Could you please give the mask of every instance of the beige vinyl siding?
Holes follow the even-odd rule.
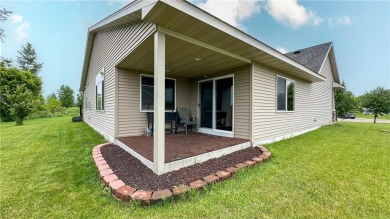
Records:
[[[133,70],[122,69],[118,69],[118,137],[133,136],[140,136],[145,134],[145,129],[147,125],[147,120],[145,112],[140,112],[140,73]],[[190,83],[189,79],[177,78],[176,81],[176,107],[182,107],[189,108],[189,103]]]
[[[189,111],[192,116],[198,117],[198,97],[198,81],[200,80],[195,79],[191,79],[190,82],[190,104]]]
[[[118,69],[118,133],[117,137],[132,136],[139,136],[145,134],[146,118],[146,113],[140,113],[140,74],[138,73],[123,69]]]
[[[190,108],[190,81],[189,79],[181,78],[177,78],[176,81],[176,108]],[[195,115],[190,115],[193,116],[197,116]]]
[[[89,65],[86,85],[84,91],[88,97],[88,109],[84,111],[84,121],[103,135],[108,140],[113,141],[115,136],[115,74],[115,65],[129,54],[142,42],[154,32],[156,28],[154,24],[143,22],[138,23],[132,24],[97,33],[95,36]],[[104,93],[104,111],[100,112],[96,111],[95,89],[95,77],[103,67],[105,70]]]
[[[239,138],[250,139],[250,65],[246,65],[246,66],[233,69],[226,71],[221,72],[208,76],[211,80],[213,77],[217,77],[225,75],[234,74],[234,128],[233,126],[234,133],[234,137]],[[190,110],[192,115],[196,116],[198,108],[198,82],[205,78],[199,79],[191,79],[191,85],[190,100],[191,98],[190,106]]]
[[[250,80],[250,66],[241,69],[234,73],[234,137],[239,138],[250,139]]]
[[[322,82],[312,83],[295,78],[290,76],[262,66],[256,63],[254,64],[253,85],[253,142],[265,142],[286,137],[324,125],[332,122],[332,83],[333,79],[330,67],[329,59],[327,58],[321,71],[321,74],[326,77],[326,81]],[[295,81],[295,112],[276,112],[276,80],[277,74]]]

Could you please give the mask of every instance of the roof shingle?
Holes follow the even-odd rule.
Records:
[[[294,60],[314,71],[318,73],[320,73],[319,72],[329,50],[332,44],[332,42],[327,42],[329,43],[326,43],[307,48],[296,50],[294,52],[286,53],[285,55]]]

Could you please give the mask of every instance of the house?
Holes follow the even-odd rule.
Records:
[[[136,0],[90,27],[88,33],[80,89],[84,94],[84,121],[110,141],[121,145],[119,138],[129,136],[141,136],[145,134],[146,120],[146,112],[154,112],[153,162],[146,160],[136,152],[128,150],[156,173],[160,174],[190,164],[175,163],[170,166],[165,163],[165,125],[164,113],[174,111],[180,107],[187,108],[192,117],[196,117],[200,133],[231,138],[247,139],[250,143],[245,147],[279,140],[310,131],[333,122],[334,108],[333,90],[340,82],[332,43],[327,43],[285,54],[279,52],[247,34],[231,26],[188,2],[179,0]],[[217,152],[207,157],[211,158],[217,154],[232,152],[232,151]],[[191,162],[202,160],[197,158]]]

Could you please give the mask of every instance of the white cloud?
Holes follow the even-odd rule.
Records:
[[[192,3],[211,14],[228,23],[231,25],[240,29],[245,29],[242,23],[243,21],[260,12],[260,1],[252,0],[232,0],[228,1],[224,0],[208,0],[200,2],[196,2],[193,0]]]
[[[280,53],[284,54],[287,53],[287,50],[282,47],[278,46],[277,45],[276,51],[277,49]]]
[[[344,25],[346,26],[351,25],[351,21],[350,17],[346,16],[342,16],[344,17],[337,17],[328,19],[328,21],[329,27],[333,27],[337,25]]]
[[[107,0],[108,5],[111,6],[118,4],[123,7],[124,6],[132,2],[132,0]]]
[[[10,16],[10,20],[14,23],[18,23],[23,21],[23,16],[15,14],[13,14]]]
[[[317,16],[315,12],[308,10],[303,6],[299,4],[297,0],[267,0],[266,9],[271,16],[278,21],[294,28],[297,28],[305,24],[311,23],[315,25],[319,25],[322,21],[321,17]]]
[[[23,23],[16,28],[15,33],[16,37],[18,40],[22,40],[26,38],[27,38],[28,34],[27,31],[29,30],[30,26],[30,24],[26,21],[23,22]]]
[[[21,40],[27,38],[29,29],[30,29],[30,25],[26,20],[25,22],[23,16],[17,14],[13,14],[10,16],[10,20],[18,25],[14,32],[16,36],[16,39]]]

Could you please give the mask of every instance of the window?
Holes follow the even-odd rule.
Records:
[[[295,99],[294,95],[295,87],[295,82],[292,80],[277,76],[277,110],[280,111],[294,111],[295,107],[294,101]]]
[[[142,74],[141,79],[141,111],[153,111],[154,107],[154,78],[150,76],[143,76]],[[176,81],[173,79],[165,79],[165,110],[168,111],[174,111],[176,107],[175,104],[175,85]]]
[[[99,111],[103,111],[104,109],[104,68],[103,68],[96,77],[95,84],[96,82],[96,110]]]

